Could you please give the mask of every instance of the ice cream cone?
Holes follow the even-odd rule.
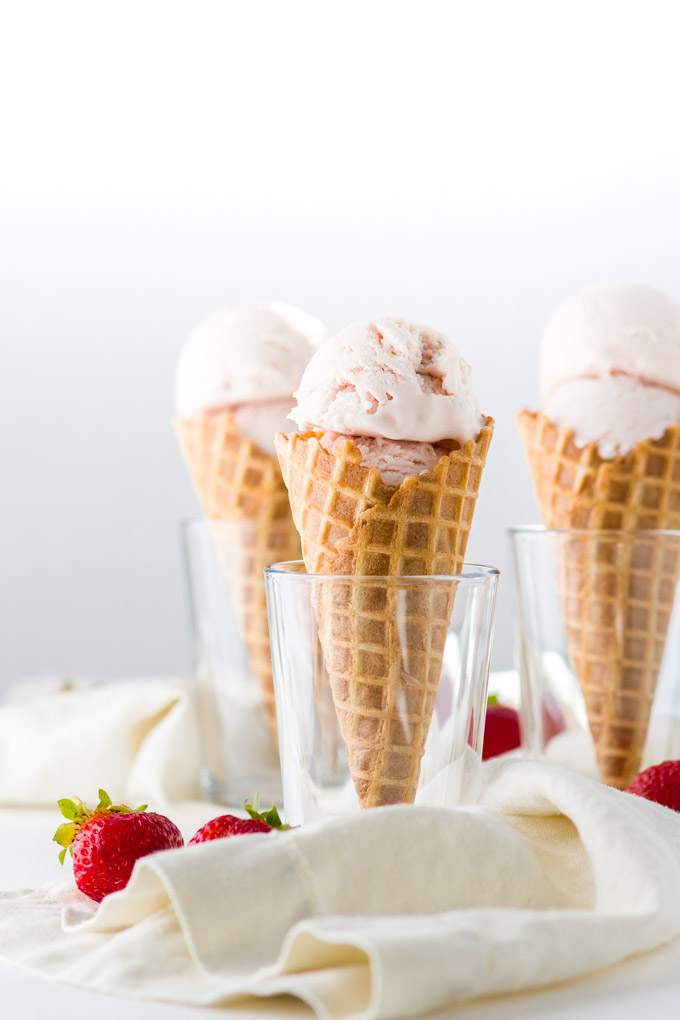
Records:
[[[444,455],[431,473],[410,476],[397,486],[384,485],[377,468],[363,466],[360,452],[350,438],[327,450],[320,444],[323,432],[277,434],[276,445],[308,573],[336,575],[319,584],[316,611],[320,637],[337,715],[347,749],[352,776],[361,808],[413,801],[437,691],[453,598],[450,586],[433,582],[409,587],[399,582],[403,576],[453,574],[461,569],[482,472],[493,431],[493,420],[487,418],[477,440]],[[379,576],[377,584],[352,584],[351,577]]]
[[[291,516],[287,493],[278,462],[241,434],[228,411],[204,413],[192,419],[178,419],[173,423],[205,516],[212,520],[242,521],[248,524],[238,533],[243,547],[235,549],[232,543],[216,540],[216,546],[251,667],[258,681],[269,717],[275,730],[276,721],[263,569],[273,562],[300,558],[300,540]]]
[[[603,782],[619,788],[626,788],[638,770],[647,733],[680,566],[674,543],[636,537],[616,542],[606,531],[680,529],[680,424],[667,429],[660,439],[638,442],[627,456],[604,460],[593,442],[579,448],[570,429],[557,427],[541,413],[520,412],[517,420],[543,522],[547,528],[593,530],[593,535],[580,533],[569,539],[568,556],[557,567],[569,651],[583,694]]]

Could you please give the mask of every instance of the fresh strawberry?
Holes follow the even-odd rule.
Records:
[[[99,903],[109,893],[123,889],[128,883],[135,861],[142,857],[160,850],[182,847],[184,842],[181,832],[166,816],[146,812],[146,805],[135,809],[122,805],[113,805],[105,791],[99,790],[100,802],[92,812],[82,801],[63,799],[58,802],[61,812],[69,820],[58,827],[54,839],[63,849],[59,856],[63,864],[68,849],[72,856],[75,882],[80,891]]]
[[[254,806],[245,802],[244,807],[250,817],[245,819],[231,814],[226,814],[213,819],[200,828],[190,840],[189,845],[232,836],[260,832],[270,832],[274,829],[287,830],[290,826],[283,824],[275,806],[265,812],[259,812],[259,798],[256,796]]]
[[[657,765],[653,765],[637,775],[628,788],[629,792],[660,804],[680,813],[680,760],[669,760]]]
[[[518,712],[511,708],[498,703],[495,697],[491,696],[488,700],[482,755],[484,760],[500,755],[519,747],[521,743]]]
[[[189,841],[188,845],[195,844],[236,835],[260,832],[272,832],[272,827],[262,820],[248,818],[244,819],[231,814],[226,814],[213,819],[200,828]]]

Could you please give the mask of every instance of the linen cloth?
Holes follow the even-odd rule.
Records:
[[[191,685],[177,677],[121,680],[97,684],[80,681],[73,686],[55,678],[16,684],[0,709],[0,806],[54,806],[59,798],[73,795],[96,804],[98,788],[105,788],[115,802],[148,803],[157,811],[173,803],[200,798],[198,725]]]
[[[483,995],[515,991],[572,978],[654,948],[680,935],[680,814],[548,764],[515,760],[486,763],[479,805],[443,810],[413,807],[384,808],[283,833],[245,836],[153,855],[138,862],[128,888],[97,907],[67,883],[34,891],[0,894],[0,958],[50,977],[109,993],[195,1004],[243,1004],[243,996],[295,995],[324,1018],[389,1018],[415,1015]]]

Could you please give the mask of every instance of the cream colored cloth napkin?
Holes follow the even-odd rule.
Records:
[[[485,765],[485,781],[479,806],[446,810],[412,807],[385,808],[284,833],[240,837],[153,855],[139,862],[127,890],[109,897],[99,909],[68,885],[0,896],[0,958],[60,980],[109,993],[187,1003],[228,1005],[249,996],[295,995],[324,1018],[410,1017],[479,996],[541,986],[575,977],[654,948],[680,935],[680,815],[552,765],[519,760]]]
[[[103,787],[116,802],[149,803],[156,811],[176,801],[190,801],[200,797],[198,728],[191,688],[179,678],[160,678],[71,685],[56,680],[28,681],[13,688],[4,704],[0,705],[0,805],[54,806],[58,798],[77,796],[96,804],[98,788]]]

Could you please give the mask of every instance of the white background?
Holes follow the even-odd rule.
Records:
[[[176,524],[198,510],[170,428],[174,363],[187,332],[213,305],[277,298],[325,319],[332,330],[371,314],[403,315],[442,329],[473,365],[482,408],[498,420],[468,556],[503,569],[495,658],[500,667],[512,662],[512,586],[505,528],[537,519],[512,414],[537,400],[536,352],[543,325],[554,305],[585,284],[620,279],[647,282],[680,298],[680,62],[675,2],[664,2],[370,2],[206,2],[20,2],[3,6],[0,27],[0,344],[0,509],[0,683],[48,669],[105,676],[188,671],[190,653]]]

